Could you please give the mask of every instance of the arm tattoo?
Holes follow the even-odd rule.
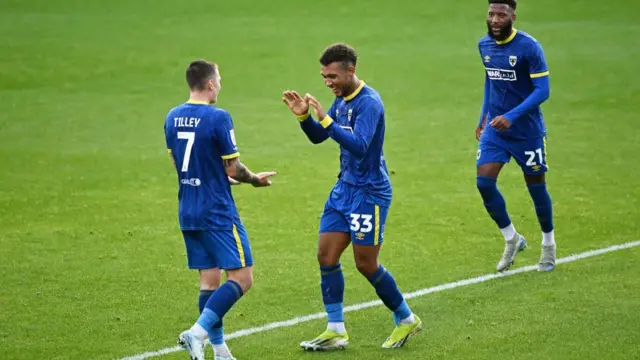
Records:
[[[247,183],[251,183],[255,181],[255,175],[243,164],[239,161],[237,161],[235,165],[236,167],[236,175],[234,178],[238,181]]]
[[[253,184],[257,181],[257,177],[243,164],[236,158],[228,160],[224,160],[225,167],[235,166],[235,174],[232,178],[240,182]]]

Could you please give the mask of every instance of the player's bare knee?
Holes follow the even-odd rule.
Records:
[[[244,278],[240,281],[238,281],[238,283],[240,286],[244,294],[246,294],[253,284],[253,276],[249,276],[251,277]]]
[[[355,245],[355,243],[353,247],[354,251],[354,258],[356,267],[361,274],[367,277],[376,273],[379,267],[378,259],[378,255],[380,250],[380,245],[373,246],[365,245]]]
[[[318,262],[320,266],[330,266],[338,263],[343,252],[350,242],[349,233],[321,233],[319,239],[317,257]]]
[[[368,277],[376,273],[379,267],[377,260],[372,260],[374,261],[362,261],[356,262],[356,266],[359,272],[366,277]]]
[[[221,284],[217,283],[205,282],[201,281],[200,284],[200,290],[216,290],[219,286]]]
[[[481,165],[477,167],[477,176],[483,177],[496,178],[497,178],[504,164],[500,163],[487,163]]]
[[[217,289],[220,285],[221,277],[221,273],[220,269],[217,268],[213,269],[204,269],[200,270],[200,290],[213,290]]]
[[[336,254],[335,250],[327,247],[319,247],[318,250],[317,255],[317,259],[320,266],[329,266],[334,265],[338,263],[338,259],[336,259]]]
[[[356,267],[361,274],[367,277],[376,273],[379,267],[379,264],[376,256],[365,256],[356,254],[355,261]]]
[[[231,280],[239,284],[243,292],[246,293],[251,287],[253,283],[253,276],[252,267],[245,267],[240,269],[227,271],[227,276],[228,280]]]

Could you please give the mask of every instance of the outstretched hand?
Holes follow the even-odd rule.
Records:
[[[271,177],[275,176],[277,172],[261,172],[256,174],[257,181],[251,184],[255,187],[262,187],[271,186],[272,182],[268,179]]]
[[[283,101],[296,116],[302,116],[308,113],[309,109],[309,103],[304,99],[295,91],[288,90],[283,93]]]

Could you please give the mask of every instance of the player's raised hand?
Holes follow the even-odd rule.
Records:
[[[505,117],[501,115],[494,118],[493,118],[489,124],[491,126],[498,130],[505,130],[511,127],[511,122]]]
[[[261,172],[256,174],[257,181],[251,184],[255,187],[262,187],[271,186],[272,182],[268,179],[271,177],[275,176],[277,172]]]
[[[309,103],[304,99],[295,91],[288,90],[283,93],[283,101],[290,109],[296,116],[301,116],[307,114],[309,110]]]
[[[318,120],[319,121],[323,120],[326,116],[326,114],[323,109],[322,106],[317,99],[310,94],[306,94],[304,98],[313,108]]]

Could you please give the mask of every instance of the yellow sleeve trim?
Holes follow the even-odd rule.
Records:
[[[240,156],[240,154],[239,152],[235,152],[235,153],[227,155],[223,155],[220,157],[224,160],[227,160],[235,158]]]
[[[536,78],[540,77],[547,76],[549,75],[549,71],[545,71],[545,72],[533,74],[530,74],[531,79],[532,78]]]
[[[301,115],[297,115],[297,119],[302,122],[303,121],[309,118],[310,114],[308,111],[306,114]]]
[[[333,121],[333,119],[328,115],[325,116],[325,117],[320,123],[325,129],[329,127]]]
[[[168,153],[171,154],[172,154],[172,150],[171,149],[167,149]]]

